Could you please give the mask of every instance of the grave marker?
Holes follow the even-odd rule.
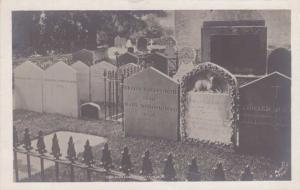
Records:
[[[147,51],[147,45],[148,43],[146,38],[142,37],[140,37],[137,41],[137,50],[139,51],[143,51],[141,52]]]
[[[149,67],[151,66],[164,73],[168,75],[169,73],[168,62],[168,58],[164,55],[160,53],[156,52],[157,53],[152,53],[147,55],[145,58],[145,62],[147,67]]]
[[[278,48],[274,50],[273,50],[271,54],[269,55],[268,60],[268,73],[272,73],[276,71],[290,77],[291,75],[291,51],[288,50],[284,48]]]
[[[77,79],[79,95],[79,99],[84,102],[90,101],[90,69],[87,65],[80,61],[76,61],[75,63],[71,65],[77,72]]]
[[[79,100],[78,96],[77,77],[77,73],[75,69],[63,62],[57,62],[45,71],[44,80],[43,96],[44,96],[43,103],[44,101],[44,111],[47,113],[57,113],[68,116],[74,117],[78,117]]]
[[[232,135],[235,134],[237,115],[236,109],[237,89],[237,82],[235,77],[231,73],[217,65],[212,63],[207,62],[205,63],[201,63],[183,77],[181,84],[180,106],[181,118],[181,135],[183,139],[190,140],[204,140],[215,141],[230,144]]]
[[[94,103],[88,102],[89,103],[85,103],[80,106],[80,113],[82,118],[86,118],[95,119],[97,120],[101,117],[100,114],[101,109],[99,105]]]
[[[153,67],[149,67],[125,79],[124,84],[124,123],[126,136],[142,136],[159,137],[173,140],[177,140],[179,138],[178,129],[179,131],[178,120],[179,116],[178,109],[178,104],[179,98],[178,93],[178,83],[168,76]]]
[[[133,63],[137,64],[138,62],[138,56],[135,55],[135,54],[128,52],[127,52],[123,54],[118,57],[118,66],[120,66],[125,65],[129,63]]]

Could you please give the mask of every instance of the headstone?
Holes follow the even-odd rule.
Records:
[[[173,37],[169,36],[165,38],[165,46],[168,47],[175,47],[176,45],[176,41]]]
[[[147,67],[149,67],[151,66],[164,73],[168,75],[169,74],[168,67],[168,58],[164,55],[160,53],[150,53],[152,54],[148,54],[145,58],[145,63]]]
[[[178,132],[179,128],[178,124],[179,118],[178,111],[179,107],[178,103],[179,99],[178,93],[178,83],[168,76],[152,67],[149,67],[125,79],[124,84],[124,118],[125,134],[128,136],[144,136],[157,137],[174,140],[177,140],[179,136]]]
[[[276,71],[285,75],[291,77],[291,51],[288,50],[284,48],[278,48],[274,50],[273,50],[271,54],[269,55],[268,60],[268,73],[272,73]]]
[[[117,69],[118,68],[114,65],[105,61],[103,61],[101,62],[96,64],[90,67],[91,81],[91,98],[92,102],[103,102],[105,101],[104,80],[104,71],[112,71]],[[108,82],[107,80],[106,82]]]
[[[196,53],[194,49],[190,47],[185,47],[181,48],[178,52],[179,65],[184,64],[194,63],[196,58]]]
[[[118,57],[118,66],[120,66],[125,65],[129,63],[133,63],[137,64],[138,62],[138,56],[135,55],[135,54],[128,52],[127,52],[123,54]]]
[[[240,87],[239,91],[240,95],[239,122],[239,145],[242,150],[257,152],[263,151],[265,153],[277,152],[284,156],[290,155],[291,131],[291,82],[290,78],[277,72],[275,72],[266,76],[253,81]]]
[[[169,58],[176,58],[176,48],[174,47],[166,47],[164,51],[164,54]]]
[[[72,54],[72,58],[73,62],[80,61],[81,61],[89,66],[93,65],[95,61],[95,57],[94,52],[86,49],[81,49],[83,50],[80,50]]]
[[[254,20],[250,21],[212,21],[204,22],[202,30],[202,39],[201,56],[202,62],[210,61],[225,68],[234,74],[253,75],[264,75],[266,72],[267,39],[267,29],[263,20]]]
[[[63,62],[57,62],[45,71],[44,80],[43,97],[44,95],[44,111],[47,113],[57,113],[68,116],[74,117],[78,117],[79,100],[78,96],[77,77],[77,71]]]
[[[83,118],[96,119],[96,120],[100,118],[101,116],[100,117],[100,112],[101,110],[99,105],[91,102],[87,102],[89,103],[85,103],[80,106],[80,111],[82,119]]]
[[[80,101],[85,102],[90,101],[90,69],[87,65],[80,61],[76,61],[75,63],[71,65],[77,72],[77,81],[78,85],[79,97]]]
[[[146,38],[142,37],[140,37],[137,41],[137,50],[143,52],[147,51],[147,43],[148,43]]]
[[[126,46],[124,47],[129,48],[133,48],[133,47],[132,43],[130,39],[128,39],[126,43]]]
[[[18,109],[22,109],[39,112],[43,112],[43,79],[44,71],[36,65],[29,61],[27,61],[22,64],[18,66],[14,69],[14,100],[15,108]]]
[[[184,76],[181,83],[180,101],[181,129],[181,134],[183,139],[190,140],[208,140],[214,142],[221,142],[227,144],[231,144],[231,139],[235,133],[237,116],[236,110],[237,88],[237,82],[235,77],[231,73],[217,65],[212,63],[207,62],[198,64],[195,68]]]

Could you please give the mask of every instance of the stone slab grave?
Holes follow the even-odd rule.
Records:
[[[92,102],[103,102],[105,101],[104,80],[104,71],[116,71],[117,67],[114,65],[105,61],[100,62],[90,67],[91,77],[91,98]]]
[[[62,153],[61,159],[66,159],[69,138],[72,136],[74,144],[75,144],[75,150],[77,154],[83,152],[84,150],[84,146],[86,142],[86,140],[89,140],[90,144],[92,147],[100,144],[104,144],[108,140],[106,138],[93,135],[72,132],[66,131],[57,131],[56,134],[58,139],[61,155]],[[28,178],[27,169],[27,159],[25,154],[23,154],[17,153],[17,159],[19,171],[19,178],[20,180]],[[32,175],[38,174],[41,170],[40,165],[40,159],[35,157],[31,157],[31,169]],[[47,152],[46,155],[47,155],[51,154],[52,140],[54,133],[50,133],[52,134],[46,135],[44,136],[44,140]],[[44,160],[44,169],[46,169],[50,167],[54,167],[54,162]],[[37,148],[37,139],[35,139],[30,142],[35,151]]]
[[[124,84],[124,118],[125,136],[137,136],[158,137],[173,140],[178,140],[179,136],[179,107],[178,83],[168,76],[153,67],[149,67],[125,79]]]
[[[68,116],[74,117],[78,117],[79,109],[78,87],[77,86],[77,71],[63,62],[57,62],[45,71],[44,80],[43,94],[44,98],[43,100],[44,106],[44,111],[47,113],[57,113]]]
[[[136,47],[137,45],[137,50],[142,52],[146,52],[148,49],[147,50],[148,43],[147,39],[144,37],[139,37],[141,38],[138,38],[137,43]]]
[[[14,108],[17,109],[22,109],[39,112],[43,112],[43,81],[44,71],[36,65],[30,61],[26,61],[20,65],[15,68],[13,72],[14,76],[14,87],[13,91],[14,95],[13,100],[14,98]]]
[[[181,136],[183,140],[194,140],[198,141],[207,140],[213,142],[219,142],[227,144],[231,144],[231,137],[236,134],[235,131],[236,128],[235,123],[237,119],[236,107],[237,89],[237,82],[235,77],[228,71],[213,63],[207,62],[198,64],[195,68],[184,76],[180,85],[180,111],[181,119],[180,117]]]
[[[77,82],[79,94],[79,98],[81,102],[85,102],[90,101],[90,69],[87,65],[80,61],[77,61],[71,65],[77,72]]]
[[[276,152],[286,156],[290,155],[291,131],[291,82],[290,78],[277,72],[275,72],[253,81],[240,87],[239,92],[240,92],[239,125],[239,145],[242,151],[257,152],[263,151],[265,153],[270,152]]]
[[[156,52],[157,53],[151,53],[146,55],[145,59],[145,63],[147,67],[151,67],[151,66],[164,73],[168,75],[169,74],[168,59],[164,54]]]
[[[123,54],[118,57],[118,66],[120,66],[125,65],[129,63],[133,63],[137,64],[138,62],[138,56],[135,55],[135,54],[128,52],[127,52]]]
[[[202,43],[201,52],[201,56],[202,62],[210,61],[225,68],[234,74],[241,74],[246,75],[250,74],[255,75],[264,75],[266,72],[267,41],[267,30],[264,20],[252,20],[248,21],[210,21],[204,22],[201,32]]]
[[[178,52],[178,65],[179,65],[178,69],[176,73],[173,77],[175,80],[180,81],[184,75],[192,70],[193,70],[196,57],[196,53],[194,49],[190,47],[182,47]]]
[[[291,51],[287,50],[289,49],[282,48],[278,48],[274,50],[273,50],[269,56],[268,57],[268,73],[272,73],[276,71],[285,75],[289,77],[291,77]]]
[[[80,114],[81,118],[93,119],[97,120],[101,118],[101,109],[99,105],[91,102],[89,102],[82,104],[80,107]]]
[[[73,62],[80,61],[81,61],[89,66],[93,65],[95,61],[95,55],[93,51],[85,49],[80,49],[82,50],[77,51],[72,54],[72,60]]]

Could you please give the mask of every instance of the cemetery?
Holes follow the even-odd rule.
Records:
[[[88,49],[84,48],[72,52],[67,59],[49,58],[18,60],[13,60],[13,112],[15,181],[186,181],[291,180],[291,49],[280,46],[269,52],[270,43],[269,36],[275,28],[269,27],[269,21],[251,12],[252,19],[242,19],[243,13],[234,10],[227,19],[220,20],[219,14],[204,12],[201,28],[198,35],[199,42],[190,41],[181,31],[180,22],[175,19],[175,35],[163,35],[157,38],[141,34],[130,38],[120,34],[114,35],[110,46],[106,44]],[[175,11],[175,15],[185,15],[185,12]],[[259,15],[267,14],[262,11]]]

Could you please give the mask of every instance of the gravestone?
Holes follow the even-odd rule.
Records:
[[[180,101],[181,129],[181,135],[183,139],[190,140],[195,140],[199,141],[204,140],[208,140],[214,142],[221,142],[230,145],[232,137],[236,139],[235,135],[237,115],[236,109],[237,89],[237,82],[235,77],[228,71],[213,63],[206,62],[198,64],[195,68],[184,76],[181,83]]]
[[[16,109],[22,109],[39,112],[43,112],[43,79],[44,71],[36,65],[29,61],[27,61],[22,64],[16,67],[13,72],[14,76],[14,105]]]
[[[151,66],[164,73],[168,75],[169,73],[168,62],[168,58],[164,55],[160,53],[156,52],[157,53],[153,53],[146,55],[145,60],[146,67],[150,67]]]
[[[164,43],[166,44],[163,44],[167,47],[175,47],[176,45],[176,41],[173,37],[169,36],[165,38]]]
[[[178,93],[178,83],[168,76],[153,67],[149,67],[125,79],[124,84],[124,123],[126,136],[143,136],[158,137],[167,139],[176,140],[179,138],[179,128],[178,124],[179,120],[178,105],[179,98]]]
[[[78,85],[79,97],[80,101],[85,102],[90,101],[90,69],[87,65],[80,61],[76,61],[75,63],[71,65],[77,72],[77,81]]]
[[[212,21],[204,22],[201,32],[202,43],[201,52],[201,56],[202,62],[210,61],[225,68],[234,74],[253,75],[264,75],[266,72],[267,39],[267,30],[264,20],[251,20],[249,21]]]
[[[272,73],[276,71],[285,75],[291,77],[291,51],[288,50],[284,48],[278,48],[274,50],[273,50],[269,56],[268,59],[268,73]]]
[[[129,63],[133,63],[137,64],[138,62],[138,56],[135,55],[135,54],[128,52],[127,52],[123,54],[118,57],[118,66],[120,66],[125,65]]]
[[[91,102],[87,102],[89,103],[85,103],[80,106],[80,108],[81,118],[85,118],[94,119],[98,120],[101,116],[100,117],[100,112],[101,110],[99,105]]]
[[[242,150],[250,152],[278,153],[284,156],[290,155],[291,131],[291,82],[290,78],[277,72],[275,72],[266,76],[253,81],[240,87],[239,91],[240,95],[239,122],[239,145]]]
[[[103,61],[101,62],[96,64],[90,67],[91,81],[91,100],[94,102],[103,102],[105,101],[104,80],[104,71],[114,71],[118,68],[116,66],[112,64],[105,61]],[[106,82],[108,82],[107,80]]]
[[[169,58],[176,58],[176,48],[174,47],[166,47],[164,51],[164,54]]]
[[[86,49],[81,49],[83,50],[80,50],[72,54],[72,60],[73,62],[80,61],[81,61],[89,66],[93,65],[95,61],[95,57],[94,52]]]
[[[44,111],[47,113],[57,113],[68,116],[74,117],[78,117],[79,101],[78,95],[77,78],[77,73],[75,69],[63,62],[57,62],[46,70],[44,76],[44,85],[43,92],[44,100],[43,98],[44,106]]]
[[[140,37],[137,41],[137,50],[143,52],[147,51],[147,43],[148,43],[146,38],[142,37]]]

